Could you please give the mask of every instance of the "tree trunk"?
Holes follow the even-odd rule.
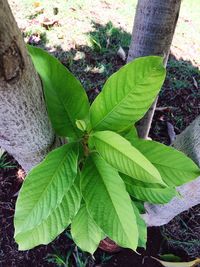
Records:
[[[171,44],[179,14],[181,0],[170,0],[166,1],[160,0],[138,0],[132,35],[132,38],[127,61],[130,61],[138,57],[146,56],[151,55],[159,55],[164,57],[164,63],[166,67]],[[156,101],[155,101],[149,111],[139,123],[137,127],[139,136],[145,139],[148,137],[149,132],[156,105]]]
[[[53,130],[49,121],[44,101],[42,88],[40,80],[27,53],[26,47],[22,37],[8,4],[6,0],[0,0],[0,74],[0,147],[4,148],[7,152],[13,156],[26,171],[30,170],[35,165],[41,161],[51,148],[56,138]]]
[[[149,226],[158,226],[163,225],[167,223],[171,220],[177,215],[186,210],[200,203],[200,177],[191,182],[181,186],[177,188],[180,193],[182,197],[176,197],[171,200],[168,204],[162,205],[157,205],[145,204],[146,213],[147,214],[143,215],[146,222]],[[200,168],[200,116],[199,116],[179,135],[177,137],[173,145],[177,149],[183,152],[194,160]]]

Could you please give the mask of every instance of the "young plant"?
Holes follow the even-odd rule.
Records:
[[[175,149],[153,141],[140,140],[133,125],[142,118],[156,97],[164,81],[166,72],[162,64],[163,58],[156,56],[150,56],[136,59],[123,67],[108,79],[101,92],[90,106],[85,91],[78,80],[56,59],[40,49],[29,46],[28,49],[36,69],[42,79],[48,114],[56,133],[67,138],[67,143],[49,153],[45,159],[28,173],[17,200],[15,216],[15,238],[20,250],[27,250],[41,244],[47,244],[53,240],[71,224],[71,233],[75,242],[82,250],[92,253],[96,250],[101,240],[108,236],[120,246],[135,250],[139,247],[145,247],[147,236],[145,223],[140,215],[144,201],[161,204],[170,201],[177,193],[175,187],[196,178],[200,173],[198,168],[191,159]]]

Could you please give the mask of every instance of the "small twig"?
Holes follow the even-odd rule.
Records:
[[[167,107],[156,107],[156,111],[164,111],[169,109],[173,109],[173,110],[178,108],[170,106],[169,106]]]
[[[176,134],[174,130],[174,126],[169,122],[167,122],[167,129],[170,141],[170,145],[173,143],[176,137]]]

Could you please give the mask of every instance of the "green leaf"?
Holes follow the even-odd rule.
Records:
[[[156,56],[149,56],[136,59],[123,67],[109,78],[105,84],[101,92],[92,104],[90,111],[90,118],[93,130],[106,130],[121,131],[142,118],[149,108],[157,95],[165,79],[166,71],[163,65],[163,58]]]
[[[130,197],[126,191],[125,186],[117,171],[109,165],[97,154],[92,154],[87,160],[84,167],[81,178],[81,191],[86,204],[87,209],[93,219],[106,235],[118,244],[118,245],[136,250],[138,242],[138,231],[135,216]]]
[[[161,204],[168,203],[173,197],[177,196],[177,193],[175,188],[168,187],[164,187],[164,188],[156,184],[149,183],[145,183],[141,182],[123,174],[121,174],[121,176],[126,184],[126,188],[129,194],[135,198],[139,200],[146,201],[150,203],[157,204]]]
[[[161,260],[173,262],[180,262],[181,260],[181,258],[180,257],[173,254],[163,254],[158,256],[162,259]]]
[[[65,190],[65,193],[61,201],[54,210],[52,210],[48,217],[40,221],[40,223],[30,230],[19,232],[15,236],[15,240],[19,246],[19,250],[26,250],[42,244],[48,244],[53,240],[62,232],[66,229],[77,212],[80,206],[81,196],[79,188],[76,182],[69,189]]]
[[[142,181],[152,183],[157,183],[164,184],[159,173],[155,167],[135,148],[125,139],[116,133],[109,131],[103,131],[101,132],[97,132],[92,135],[93,140],[96,148],[100,155],[111,165],[119,171],[130,176]]]
[[[86,126],[87,128],[85,121],[81,120],[76,120],[76,125],[78,129],[79,129],[83,132],[87,131],[86,130]]]
[[[79,81],[55,58],[46,52],[41,49],[32,46],[28,46],[28,50],[33,62],[36,69],[42,80],[46,103],[49,116],[52,123],[53,127],[58,135],[63,136],[74,137],[78,137],[82,134],[80,130],[76,127],[75,120],[81,120],[85,119],[88,115],[89,111],[89,104],[86,93]]]
[[[70,143],[63,146],[59,148],[54,150],[48,154],[44,161],[31,170],[28,174],[24,182],[17,201],[15,215],[15,236],[20,232],[26,231],[33,228],[39,224],[40,224],[42,220],[48,217],[53,209],[61,202],[65,193],[70,187],[73,183],[76,177],[77,173],[78,144],[74,143]]]
[[[132,127],[128,129],[130,130],[122,135],[125,139],[129,141],[130,140],[137,138],[138,138],[138,134],[137,130],[135,126],[130,126]]]
[[[146,249],[147,235],[147,227],[145,222],[142,218],[135,204],[135,202],[132,202],[132,204],[136,218],[138,228],[139,236],[138,243],[138,247],[142,247]]]
[[[189,158],[183,153],[173,148],[160,143],[154,141],[150,141],[139,139],[132,139],[131,143],[135,147],[157,168],[162,178],[167,185],[172,186],[178,186],[190,181],[196,178],[200,175],[200,170],[196,164]]]
[[[141,201],[131,196],[132,199],[134,203],[138,210],[139,210],[140,214],[144,214],[145,212],[144,201]]]
[[[98,247],[101,240],[104,236],[101,229],[100,229],[91,217],[88,212],[85,205],[83,205],[74,218],[71,225],[71,232],[74,242],[84,251],[86,251],[92,254],[95,252]]]

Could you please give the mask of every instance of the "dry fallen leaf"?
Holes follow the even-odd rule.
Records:
[[[41,6],[41,2],[37,1],[33,3],[33,5],[36,9],[37,8]]]
[[[168,262],[160,260],[154,257],[151,257],[154,259],[159,262],[165,267],[194,267],[198,264],[200,263],[200,258],[198,258],[195,260],[188,262]]]
[[[117,52],[117,54],[124,62],[126,59],[126,54],[123,48],[120,46]]]
[[[176,132],[175,134],[174,126],[169,122],[167,122],[167,130],[170,140],[170,145],[173,143],[176,137]]]
[[[195,86],[197,90],[198,88],[198,84],[195,78],[193,77],[192,76],[194,86]]]

